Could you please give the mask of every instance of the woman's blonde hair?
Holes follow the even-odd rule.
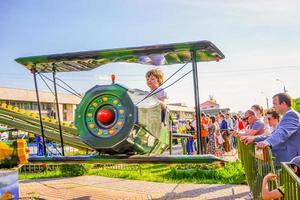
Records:
[[[152,69],[147,72],[145,76],[147,78],[152,75],[157,78],[159,85],[163,85],[162,84],[164,80],[164,75],[162,71],[160,69],[156,68],[154,69]]]

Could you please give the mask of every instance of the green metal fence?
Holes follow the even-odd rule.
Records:
[[[247,182],[249,186],[254,199],[261,199],[261,195],[262,181],[264,176],[270,172],[275,173],[274,160],[270,148],[266,148],[260,151],[256,150],[256,148],[255,144],[246,145],[241,142],[238,139],[238,144],[239,158],[241,161],[245,171]],[[269,188],[273,189],[277,187],[277,182],[275,183],[270,183]]]
[[[260,151],[256,150],[255,144],[246,145],[238,140],[238,144],[239,158],[240,159],[245,171],[247,181],[254,199],[261,199],[261,195],[262,183],[264,176],[270,172],[275,174],[277,172],[275,168],[276,164],[276,160],[272,155],[271,149],[269,147],[264,149]],[[272,190],[280,186],[284,191],[284,196],[282,200],[300,200],[300,178],[293,172],[288,163],[281,163],[281,169],[278,174],[279,180],[279,184],[278,181],[269,183],[269,189]]]
[[[49,164],[45,165],[41,164],[33,164],[29,163],[29,164],[24,165],[19,168],[19,173],[26,174],[33,173],[37,173],[45,171],[46,168],[47,170],[48,171],[55,171],[60,169],[58,168],[62,165],[60,164]],[[107,169],[120,170],[125,170],[123,169],[130,170],[140,170],[141,166],[140,164],[122,164],[124,163],[118,164],[111,164],[107,163],[109,164],[95,164],[94,163],[93,168]]]
[[[238,140],[238,145],[239,157],[244,168],[248,185],[249,185],[251,191],[254,191],[255,183],[255,177],[257,173],[257,169],[255,164],[255,160],[253,156],[254,152],[254,145],[245,145]]]
[[[30,164],[23,165],[19,168],[19,172],[20,174],[24,174],[37,173],[45,171],[46,168],[47,170],[48,171],[54,171],[58,170],[58,169],[60,165],[54,164],[44,165],[36,164],[32,164],[28,163]]]
[[[292,200],[296,200],[300,199],[300,178],[293,172],[289,166],[289,163],[282,163],[281,168],[283,170],[281,170],[279,178],[281,187],[283,187],[284,193],[284,198],[282,199]]]

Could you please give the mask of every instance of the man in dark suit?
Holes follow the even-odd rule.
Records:
[[[269,145],[272,149],[272,154],[276,157],[277,166],[280,166],[280,162],[288,162],[293,158],[300,155],[300,119],[299,115],[296,111],[291,108],[291,104],[292,100],[288,94],[284,93],[279,93],[273,96],[273,106],[275,110],[278,114],[282,115],[282,118],[276,128],[271,135],[267,136],[245,137],[241,137],[241,140],[246,143],[258,142],[257,144],[257,148],[264,148]]]

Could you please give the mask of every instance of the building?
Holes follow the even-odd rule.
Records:
[[[26,110],[30,110],[33,112],[38,112],[38,107],[36,94],[35,90],[22,89],[8,88],[4,87],[0,87],[0,102],[9,104]],[[61,120],[69,122],[75,121],[74,120],[76,105],[82,100],[78,97],[70,94],[58,93],[59,108]],[[50,92],[39,91],[39,95],[41,110],[42,115],[51,117],[56,119],[56,107],[55,96]]]
[[[168,109],[172,114],[173,119],[193,119],[193,115],[195,114],[195,108],[193,107],[189,107],[184,104],[180,103],[171,103],[169,104],[168,105]],[[215,115],[219,113],[219,112],[226,113],[227,113],[231,110],[228,108],[220,108],[220,105],[214,101],[209,100],[200,104],[200,110],[201,114],[203,112],[210,115]]]
[[[224,113],[228,113],[230,110],[229,108],[220,108],[220,106],[216,101],[210,100],[208,100],[200,104],[200,107],[201,113],[203,112],[210,115],[215,115],[219,113],[220,112]]]
[[[167,105],[169,111],[171,112],[173,120],[174,119],[192,119],[195,112],[195,111],[194,107],[189,107],[182,103],[171,103]]]

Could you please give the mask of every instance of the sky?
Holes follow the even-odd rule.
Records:
[[[162,44],[207,40],[215,44],[225,54],[225,59],[218,62],[204,62],[198,63],[198,69],[200,102],[205,102],[211,94],[221,106],[231,108],[231,111],[244,111],[254,104],[259,104],[266,108],[267,100],[272,107],[272,96],[279,92],[283,92],[284,85],[290,95],[294,98],[300,97],[300,61],[298,61],[300,53],[300,1],[272,1],[204,0],[199,1],[191,0],[91,0],[0,0],[0,87],[34,89],[33,78],[29,71],[13,60],[19,57],[107,49],[126,47],[135,47],[147,45]],[[145,79],[145,73],[152,67],[138,64],[111,63],[100,67],[89,72],[80,72],[58,73],[58,77],[66,82],[76,90],[82,93],[97,84],[110,84],[110,74],[116,74],[116,83],[120,83],[130,88],[136,88],[148,90]],[[166,90],[171,103],[184,102],[189,106],[194,106],[193,76],[190,74]],[[161,66],[166,78],[173,74],[182,65]],[[193,67],[189,64],[165,85],[170,84]],[[45,91],[48,87],[38,78],[39,89]]]

